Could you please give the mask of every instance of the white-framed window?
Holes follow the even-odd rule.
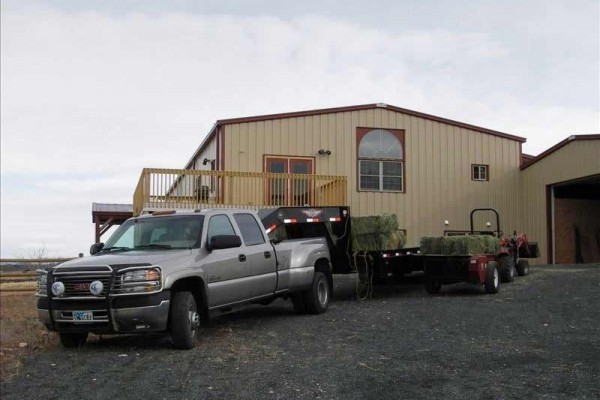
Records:
[[[364,160],[359,160],[360,184],[360,190],[383,191],[403,191],[403,162],[386,161]]]
[[[473,164],[472,167],[472,180],[477,181],[489,181],[489,166],[487,165],[477,164]]]
[[[404,192],[404,151],[403,147],[404,131],[398,130],[358,128],[357,134],[358,148],[358,191]]]

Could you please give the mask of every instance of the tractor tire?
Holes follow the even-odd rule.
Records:
[[[425,282],[425,289],[427,293],[432,294],[436,294],[440,292],[442,286],[440,282],[434,280],[428,279]]]
[[[501,282],[513,282],[516,274],[516,271],[514,259],[511,255],[508,255],[503,257],[499,260],[501,277]]]
[[[59,332],[59,338],[62,346],[66,348],[79,348],[83,346],[87,340],[88,334],[87,332],[79,332],[75,333],[71,332]]]
[[[197,331],[200,326],[200,317],[195,299],[191,292],[183,291],[174,294],[171,310],[171,322],[170,331],[174,347],[178,349],[189,349],[193,348],[195,344]]]
[[[518,276],[527,276],[529,273],[529,261],[525,259],[522,259],[517,262],[516,269]]]
[[[498,265],[496,261],[490,261],[487,266],[486,274],[486,278],[484,284],[485,291],[489,294],[494,294],[498,293],[500,286],[500,275]]]
[[[326,311],[328,307],[330,298],[331,298],[330,287],[328,280],[324,273],[320,272],[315,272],[311,288],[304,293],[304,297],[307,311],[313,314],[320,314]]]

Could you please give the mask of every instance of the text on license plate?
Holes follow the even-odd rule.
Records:
[[[73,311],[72,316],[73,314],[73,320],[76,321],[92,321],[93,319],[93,312],[91,311]]]

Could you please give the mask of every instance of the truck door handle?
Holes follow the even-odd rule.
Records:
[[[267,258],[267,259],[271,257],[271,253],[269,251],[265,251],[264,253],[264,257]]]
[[[239,261],[241,262],[245,262],[246,260],[246,255],[242,254],[241,253],[238,257]]]

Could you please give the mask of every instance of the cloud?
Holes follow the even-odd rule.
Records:
[[[90,215],[91,201],[130,202],[142,167],[182,168],[216,119],[343,105],[384,102],[531,138],[524,150],[535,154],[572,133],[596,133],[599,129],[597,104],[583,105],[562,104],[559,96],[531,101],[532,93],[545,85],[558,84],[552,71],[544,69],[544,83],[532,79],[532,71],[522,70],[524,50],[485,31],[419,30],[384,29],[318,15],[301,15],[297,17],[205,15],[176,13],[115,15],[90,11],[69,13],[46,8],[11,9],[2,12],[1,97],[2,255],[21,253],[26,243],[44,241],[62,255],[73,255],[87,248],[93,232]],[[577,72],[577,63],[559,61],[555,70]],[[32,182],[28,191],[18,191],[19,180]]]

